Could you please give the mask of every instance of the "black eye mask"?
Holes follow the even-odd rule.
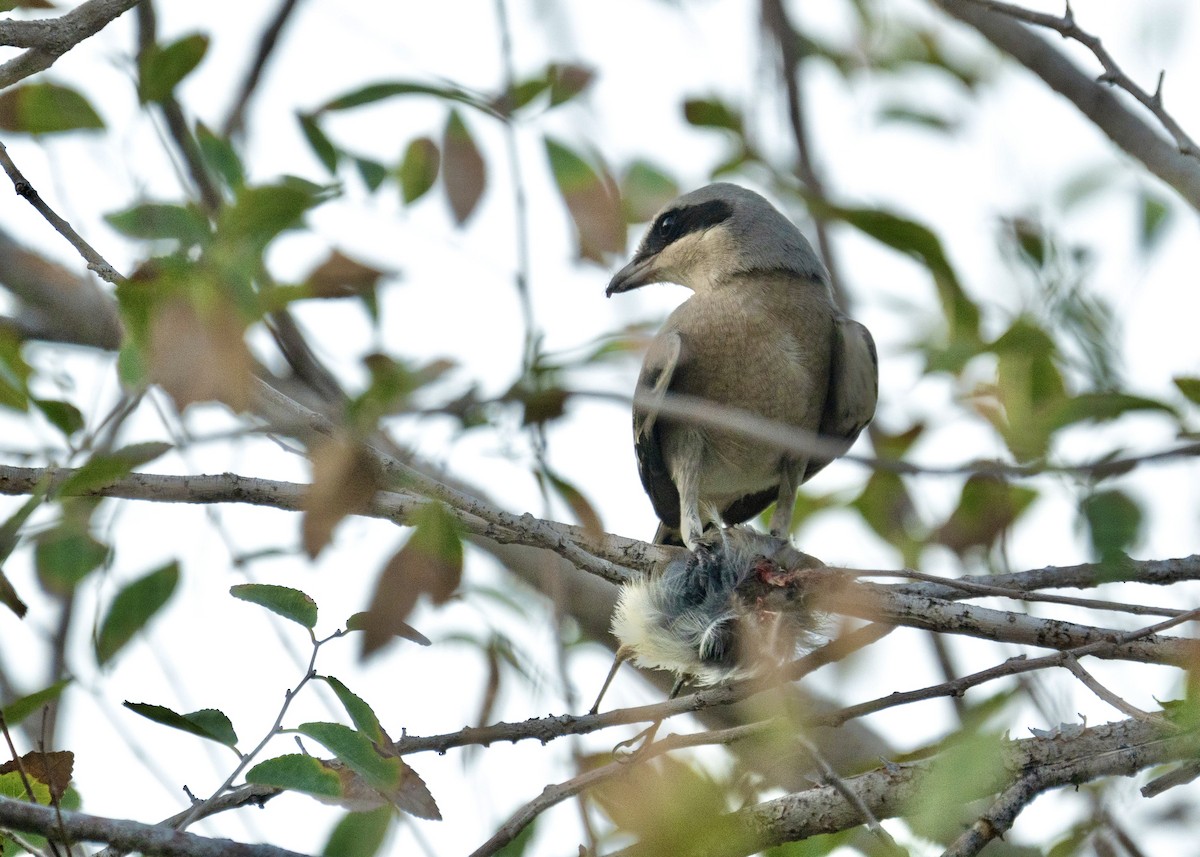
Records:
[[[670,244],[691,233],[704,230],[727,220],[732,214],[732,208],[728,202],[721,200],[713,200],[706,202],[664,212],[655,222],[647,236],[640,255],[644,257],[654,255],[660,252]]]

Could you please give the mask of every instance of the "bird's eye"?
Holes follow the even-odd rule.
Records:
[[[669,213],[660,218],[656,226],[656,230],[660,236],[668,237],[671,233],[676,221],[676,217],[673,213]]]

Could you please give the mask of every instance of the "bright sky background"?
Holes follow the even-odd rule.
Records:
[[[1137,392],[1168,396],[1173,375],[1198,374],[1195,215],[1169,197],[1177,215],[1161,250],[1146,265],[1132,252],[1133,211],[1126,196],[1101,196],[1066,218],[1058,200],[1065,181],[1097,166],[1114,169],[1123,186],[1155,183],[1115,151],[1064,101],[1019,69],[1002,70],[976,97],[932,78],[919,90],[928,107],[962,119],[961,133],[944,137],[875,118],[898,90],[894,81],[869,79],[853,92],[830,70],[817,68],[806,80],[813,143],[828,188],[839,201],[892,208],[933,226],[974,297],[1015,311],[1033,299],[1030,289],[997,259],[998,218],[1022,214],[1044,219],[1097,251],[1090,282],[1121,314],[1126,376]],[[572,350],[630,323],[658,320],[686,296],[678,286],[655,287],[610,301],[602,295],[611,268],[575,264],[571,225],[549,179],[539,135],[547,130],[618,165],[643,155],[673,171],[684,189],[704,184],[725,142],[683,124],[681,98],[716,94],[751,105],[761,145],[785,155],[790,145],[773,85],[763,86],[755,3],[727,0],[676,4],[631,0],[600,3],[509,0],[518,71],[531,73],[553,59],[596,67],[591,94],[520,134],[520,158],[530,197],[533,301],[549,350]],[[161,703],[181,711],[217,706],[231,716],[246,749],[264,733],[308,654],[303,635],[250,605],[229,603],[230,554],[296,546],[299,516],[249,507],[198,508],[126,503],[111,513],[119,560],[105,589],[177,556],[186,572],[169,610],[108,674],[95,675],[88,639],[76,639],[70,658],[85,686],[71,695],[66,747],[76,751],[76,779],[88,812],[157,821],[182,808],[181,784],[205,796],[226,776],[234,757],[191,737],[146,723],[119,707],[123,699]],[[394,192],[371,199],[349,178],[346,197],[313,213],[314,234],[278,241],[271,260],[280,278],[303,276],[332,247],[402,275],[385,293],[383,347],[404,356],[457,359],[456,383],[479,379],[485,393],[500,394],[520,371],[521,320],[512,278],[516,266],[512,193],[499,125],[466,117],[489,159],[489,188],[466,230],[455,230],[439,190],[406,211]],[[254,180],[292,173],[322,182],[324,172],[300,136],[293,114],[374,79],[442,80],[494,91],[502,79],[493,3],[307,2],[291,25],[252,107],[247,162]],[[61,60],[44,78],[81,87],[107,120],[107,136],[3,141],[30,180],[118,269],[129,273],[139,257],[101,218],[143,198],[178,198],[176,171],[163,154],[159,128],[138,110],[129,72],[134,20],[130,14]],[[888,428],[937,410],[959,392],[938,379],[918,379],[919,365],[898,351],[937,310],[927,272],[847,231],[835,231],[836,248],[857,316],[872,329],[881,353],[881,423]],[[468,646],[444,641],[427,650],[402,643],[360,669],[354,643],[327,646],[317,666],[365,697],[394,735],[448,732],[474,721],[483,677],[481,659]],[[447,821],[416,823],[432,854],[466,854],[547,783],[568,777],[569,741],[408,758],[429,785]],[[1075,15],[1146,88],[1165,67],[1167,106],[1186,129],[1199,130],[1200,16],[1186,0],[1123,4],[1076,0]],[[579,400],[551,433],[551,462],[590,497],[610,532],[648,538],[655,520],[635,474],[627,407]],[[187,109],[212,125],[221,121],[273,3],[163,1],[159,3],[161,39],[209,28],[215,36],[207,59],[181,90]],[[377,571],[405,535],[379,522],[351,520],[313,568],[290,557],[254,564],[250,579],[299,587],[317,599],[326,633],[364,606]],[[436,422],[396,427],[423,454],[490,492],[506,509],[545,514],[520,435],[474,433],[454,441],[448,425]],[[532,621],[468,603],[417,615],[412,623],[433,638],[502,626],[521,648],[541,652],[535,687],[511,680],[497,716],[515,719],[564,711],[551,659],[553,628],[536,609]],[[1176,464],[1126,480],[1153,508],[1140,556],[1160,558],[1195,552],[1200,489],[1196,464]],[[195,829],[316,852],[338,814],[301,796],[282,796],[261,812],[246,809]],[[346,114],[328,127],[337,141],[391,162],[415,135],[439,133],[445,109],[415,98]],[[898,633],[863,667],[814,681],[851,702],[937,681],[920,637]],[[264,440],[203,444],[155,463],[160,472],[222,472],[305,481],[306,460]],[[1042,503],[1013,536],[1013,569],[1086,561],[1069,494]],[[354,380],[373,335],[355,308],[324,301],[298,311],[323,356]],[[828,562],[890,568],[900,561],[848,515],[830,515],[803,530],[797,544]],[[71,374],[74,400],[96,420],[117,392],[110,358],[37,348],[37,365]],[[945,464],[998,453],[993,440],[976,426],[949,420],[914,449],[915,460]],[[5,662],[35,690],[44,665],[12,655],[48,631],[51,613],[34,597],[29,621],[0,613]],[[1075,432],[1065,458],[1082,459],[1121,443],[1146,452],[1172,440],[1149,418],[1114,430]],[[0,196],[0,223],[29,244],[79,270],[70,248],[15,195]],[[928,703],[872,721],[908,747],[944,730],[943,703]],[[536,855],[574,853],[577,808],[567,803],[550,813]],[[806,26],[832,39],[845,38],[844,3],[806,3],[794,10]],[[604,652],[588,649],[571,657],[579,697],[590,700],[608,664]],[[958,496],[958,481],[930,478],[915,483],[922,511],[944,516]],[[856,464],[834,464],[808,490],[853,492],[868,474]],[[633,361],[579,379],[583,387],[629,392],[638,366]],[[1075,685],[1061,702],[1063,718],[1116,719]],[[333,696],[305,693],[288,721],[338,718]],[[185,425],[199,437],[235,426],[214,406],[190,411]],[[1176,692],[1174,672],[1158,671],[1158,685],[1124,689],[1144,708]],[[628,673],[607,700],[614,708],[654,697]],[[27,551],[5,568],[25,595],[36,595]],[[487,559],[472,553],[467,574],[472,583],[504,583]],[[963,669],[997,662],[995,646],[964,646]],[[144,438],[170,437],[148,407],[134,425]],[[42,443],[4,419],[8,447]],[[582,742],[588,750],[604,751],[622,736],[607,731]],[[923,3],[896,0],[904,15],[939,20]],[[933,552],[925,571],[956,572],[951,556]],[[421,853],[406,830],[391,853]],[[1038,810],[1017,831],[1037,837]],[[21,500],[0,497],[0,518]],[[974,42],[965,30],[954,30],[964,50]]]

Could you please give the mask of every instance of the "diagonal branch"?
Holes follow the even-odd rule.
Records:
[[[0,796],[0,827],[51,837],[60,836],[60,824],[73,841],[103,842],[125,851],[139,851],[148,855],[163,855],[167,857],[304,857],[301,853],[265,844],[244,844],[225,839],[210,838],[155,825],[103,817],[40,805],[21,800]]]
[[[0,45],[28,48],[25,52],[0,66],[0,89],[9,86],[26,77],[50,67],[61,56],[80,42],[94,35],[122,14],[137,4],[138,0],[88,0],[59,18],[26,21],[12,20],[0,20]]]
[[[1044,40],[1034,35],[1028,27],[971,0],[933,0],[943,11],[973,27],[1002,51],[1010,55],[1071,102],[1121,149],[1144,164],[1147,169],[1171,187],[1193,208],[1200,209],[1200,161],[1181,152],[1178,146],[1164,138],[1123,104],[1108,87],[1084,73],[1061,52]]]

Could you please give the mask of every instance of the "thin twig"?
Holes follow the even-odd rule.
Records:
[[[1138,708],[1104,686],[1081,665],[1076,657],[1068,653],[1062,665],[1074,675],[1090,690],[1098,697],[1129,717],[1165,726],[1169,726],[1169,722],[1160,714],[1153,714]]]
[[[71,243],[88,264],[88,268],[106,281],[115,284],[124,283],[124,278],[81,236],[43,200],[31,183],[27,180],[11,159],[4,144],[0,142],[0,164],[13,183],[16,193],[30,203],[51,225],[58,232]]]
[[[1151,93],[1138,86],[1121,68],[1102,43],[1101,39],[1081,29],[1076,23],[1073,11],[1068,1],[1063,17],[1038,12],[1013,4],[996,0],[966,0],[973,4],[1027,23],[1052,30],[1067,38],[1078,42],[1090,50],[1104,70],[1098,81],[1118,87],[1128,93],[1154,115],[1173,138],[1181,153],[1196,158],[1200,158],[1200,148],[1163,106],[1162,84],[1164,75],[1160,73],[1155,91]]]
[[[95,34],[136,4],[139,0],[88,0],[57,18],[26,21],[0,19],[0,44],[28,48],[22,54],[0,65],[0,88],[5,88],[28,76],[50,67],[60,57],[80,42]]]
[[[278,43],[279,36],[296,8],[299,0],[283,0],[275,15],[261,35],[255,57],[240,87],[235,102],[222,127],[223,137],[232,138],[244,130],[245,116],[249,102],[256,91],[267,63]]]

